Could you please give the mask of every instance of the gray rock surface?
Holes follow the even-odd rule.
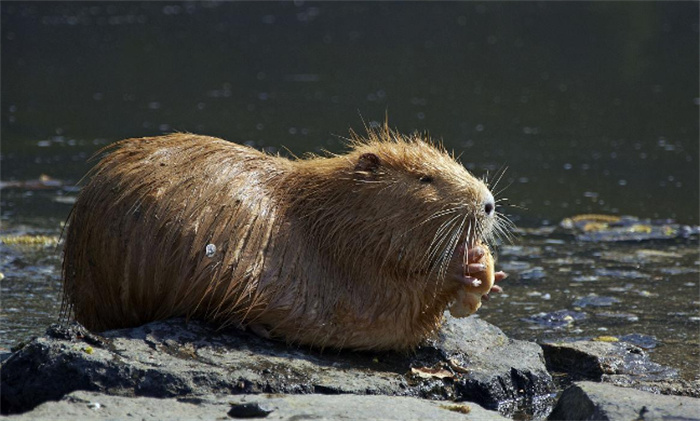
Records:
[[[544,367],[545,362],[541,348],[535,343],[510,339],[498,328],[477,318],[470,317],[466,319],[453,319],[444,325],[435,344],[445,358],[469,368],[468,374],[454,379],[455,394],[458,399],[476,402],[493,409],[493,403],[498,403],[497,409],[506,414],[525,408],[535,417],[541,416],[551,408],[552,401],[541,398],[554,390],[551,377]]]
[[[545,413],[550,402],[539,399],[553,390],[552,378],[546,371],[541,349],[536,344],[509,339],[497,328],[477,318],[464,319],[449,318],[439,336],[430,343],[409,354],[356,352],[327,350],[320,352],[263,339],[249,333],[236,330],[217,331],[202,323],[178,319],[153,323],[138,328],[109,331],[99,335],[91,334],[76,324],[66,327],[52,326],[45,336],[32,341],[5,361],[1,367],[2,413],[15,413],[29,410],[48,400],[58,400],[77,389],[127,397],[177,398],[235,394],[339,394],[409,396],[440,400],[469,401],[505,413],[526,408],[537,413]]]
[[[647,392],[613,386],[609,384],[589,382],[576,382],[564,391],[548,419],[553,420],[623,420],[664,421],[700,420],[700,399],[688,397],[659,395]]]
[[[219,396],[210,395],[187,399],[168,398],[162,399],[141,397],[129,398],[102,394],[94,392],[75,391],[56,402],[47,402],[28,413],[6,417],[7,421],[54,421],[57,416],[74,421],[117,419],[164,420],[201,420],[234,419],[250,417],[268,420],[310,419],[318,420],[359,419],[406,420],[467,420],[471,419],[486,420],[507,420],[496,412],[486,410],[473,403],[461,403],[439,402],[407,397],[344,395],[280,395],[274,394]]]
[[[656,393],[700,397],[700,380],[692,381],[681,379],[676,370],[651,361],[647,353],[637,346],[622,341],[618,342],[601,342],[585,340],[541,344],[543,349],[548,369],[553,372],[567,373],[572,380],[588,380],[599,381]]]
[[[611,375],[628,374],[648,378],[665,378],[678,376],[676,372],[658,364],[651,362],[646,354],[641,348],[622,342],[602,342],[580,340],[582,341],[547,343],[542,343],[548,368],[553,371],[565,372],[578,379],[601,381],[605,375]]]

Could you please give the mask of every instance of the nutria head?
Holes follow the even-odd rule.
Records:
[[[323,237],[326,244],[336,244],[340,248],[353,251],[354,259],[358,251],[369,250],[372,258],[381,259],[380,269],[410,273],[443,272],[454,251],[461,243],[469,246],[490,241],[500,220],[496,211],[494,198],[485,182],[473,176],[442,147],[418,135],[404,136],[385,128],[381,131],[370,131],[367,139],[353,136],[350,153],[327,159],[322,158],[295,161],[307,175],[304,179],[305,188],[294,187],[297,210],[312,222],[312,233]]]
[[[466,273],[466,252],[473,246],[488,243],[500,228],[502,220],[496,211],[494,198],[485,182],[473,176],[442,147],[419,135],[403,136],[385,127],[380,131],[371,131],[366,139],[353,136],[349,153],[328,158],[318,158],[295,161],[297,173],[305,176],[293,178],[289,197],[295,197],[288,211],[298,220],[305,221],[309,247],[317,247],[353,282],[351,290],[365,288],[387,298],[364,311],[382,313],[382,306],[406,308],[408,313],[400,316],[409,319],[424,318],[417,323],[426,327],[424,332],[434,330],[447,304],[455,298],[460,285],[451,281],[451,275]],[[491,283],[479,295],[488,293]]]

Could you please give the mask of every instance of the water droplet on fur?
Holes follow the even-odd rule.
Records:
[[[206,247],[205,252],[206,256],[210,258],[214,256],[216,252],[216,246],[213,244],[208,244]]]

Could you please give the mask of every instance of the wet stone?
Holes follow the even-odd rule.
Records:
[[[636,250],[634,254],[640,260],[647,263],[651,262],[658,263],[667,263],[676,259],[682,258],[682,255],[678,253],[660,250],[652,249],[643,249],[639,250]]]
[[[618,280],[619,279],[649,279],[651,275],[634,270],[625,270],[605,268],[596,268],[595,271],[595,275],[602,277],[606,277]]]
[[[528,270],[532,267],[530,263],[521,261],[501,261],[499,264],[499,269],[505,271],[509,273],[522,273]]]
[[[697,273],[698,269],[696,268],[684,267],[667,267],[659,269],[661,270],[658,271],[663,274],[675,276],[673,275],[681,275],[693,273]]]
[[[618,337],[619,340],[639,347],[643,349],[653,349],[658,345],[658,341],[656,337],[637,333],[633,333]]]
[[[672,264],[679,259],[684,258],[682,254],[671,251],[666,251],[654,249],[638,249],[631,253],[629,250],[610,250],[601,255],[601,259],[608,261],[633,265],[646,264],[654,264],[667,265]]]
[[[522,235],[526,235],[536,237],[549,237],[558,230],[558,226],[545,226],[541,227],[531,228],[517,227],[516,232]]]
[[[580,276],[576,276],[571,278],[572,281],[577,282],[596,282],[600,280],[600,276],[586,275],[582,275]]]
[[[567,326],[576,321],[585,319],[588,317],[586,313],[573,311],[564,309],[553,312],[547,313],[542,312],[521,320],[547,327],[554,328]]]
[[[540,280],[546,278],[546,273],[543,268],[538,266],[521,272],[519,273],[519,277],[524,280]]]
[[[574,235],[576,240],[586,242],[636,242],[656,240],[671,240],[695,238],[700,234],[700,227],[677,224],[671,220],[656,220],[642,219],[630,216],[596,215],[581,215],[563,219],[559,226],[563,232]]]
[[[607,288],[608,291],[615,292],[626,292],[634,289],[635,285],[631,283],[628,283],[623,285],[617,286],[612,286]]]
[[[665,381],[678,378],[677,370],[652,362],[642,349],[630,343],[619,341],[615,342],[583,340],[564,342],[541,342],[548,369],[557,372],[566,373],[574,380],[586,380],[603,381],[628,385],[643,382]]]
[[[568,267],[572,266],[587,267],[594,267],[598,261],[592,259],[586,258],[577,255],[575,256],[560,257],[556,258],[543,260],[548,265],[558,267]]]
[[[610,319],[616,319],[621,321],[630,322],[635,322],[639,321],[639,316],[629,313],[623,313],[603,312],[594,313],[596,317]]]
[[[579,307],[583,308],[588,307],[599,307],[610,306],[620,302],[620,300],[616,298],[612,297],[600,296],[592,294],[576,300],[573,304],[574,307]]]

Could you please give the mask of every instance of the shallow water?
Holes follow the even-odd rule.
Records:
[[[0,244],[0,251],[2,255],[0,262],[0,272],[4,277],[0,282],[0,293],[2,297],[2,308],[0,312],[0,348],[8,349],[34,336],[41,335],[50,324],[57,322],[60,311],[60,293],[61,289],[60,274],[60,255],[55,246],[30,246],[13,247]]]
[[[101,147],[122,138],[186,131],[218,136],[275,152],[340,151],[348,129],[381,123],[388,113],[390,125],[404,132],[427,131],[461,156],[462,162],[477,175],[494,180],[507,168],[497,187],[500,209],[523,228],[556,225],[563,217],[592,212],[676,220],[685,224],[698,225],[698,4],[693,2],[415,3],[132,2],[2,2],[1,181],[20,183],[48,174],[60,185],[45,190],[18,186],[0,191],[2,233],[21,231],[58,234],[76,192],[73,186],[90,167],[86,160]],[[603,244],[581,243],[567,237],[526,235],[501,248],[499,265],[511,272],[505,296],[492,299],[479,313],[511,335],[528,339],[638,334],[654,345],[652,357],[680,369],[686,378],[698,376],[698,241],[686,242]],[[19,251],[2,248],[0,346],[8,347],[29,335],[40,334],[59,314],[58,252],[53,248]],[[521,319],[563,309],[585,313],[586,317],[560,329]]]
[[[611,336],[637,345],[650,352],[651,360],[679,369],[681,376],[687,379],[700,379],[700,339],[700,301],[697,294],[699,286],[700,264],[697,238],[687,241],[612,244],[598,243],[583,243],[570,239],[524,236],[514,245],[501,247],[499,266],[514,275],[504,281],[505,293],[488,301],[479,312],[480,317],[498,326],[514,338],[539,341],[563,340],[576,338],[585,339]],[[565,315],[572,316],[572,320],[562,320]]]

